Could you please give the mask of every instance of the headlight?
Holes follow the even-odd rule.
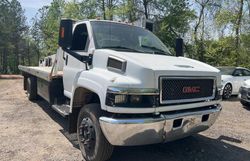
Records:
[[[115,95],[114,98],[114,103],[117,104],[126,103],[127,101],[127,96],[125,95]]]
[[[106,105],[116,107],[153,107],[158,105],[159,99],[159,91],[156,89],[148,89],[128,88],[123,88],[113,87],[109,87],[107,91],[106,98]]]
[[[136,104],[138,104],[142,102],[142,96],[140,95],[131,95],[130,98],[130,102]]]

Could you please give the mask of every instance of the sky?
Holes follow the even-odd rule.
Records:
[[[31,20],[33,16],[34,17],[37,12],[39,8],[43,7],[44,5],[48,5],[53,1],[51,0],[19,0],[19,1],[21,4],[23,9],[25,9],[25,16],[26,14],[28,24],[31,24]]]

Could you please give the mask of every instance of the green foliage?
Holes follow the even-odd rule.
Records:
[[[50,55],[55,52],[57,48],[57,44],[59,29],[59,23],[62,16],[62,12],[64,5],[64,0],[53,0],[50,7],[49,7],[45,13],[46,13],[46,15],[42,15],[41,24],[41,28],[43,35],[43,37],[45,41],[43,41],[46,49],[47,49],[47,51],[46,55]]]
[[[97,17],[98,11],[97,12],[98,8],[98,3],[97,1],[99,0],[82,0],[79,4],[80,9],[79,13],[81,14],[81,18],[80,16],[79,19],[93,19]]]
[[[132,22],[136,21],[138,17],[137,18],[138,7],[138,3],[136,3],[136,0],[124,0],[116,9],[114,12],[122,21]]]
[[[185,43],[186,55],[192,58],[198,59],[215,66],[235,66],[238,60],[240,66],[246,67],[250,67],[250,34],[249,30],[250,22],[250,7],[246,0],[228,1],[230,0],[214,0],[204,1],[198,0],[194,1],[188,0],[66,0],[53,0],[50,5],[41,7],[33,20],[32,28],[28,28],[23,10],[18,0],[0,0],[0,7],[0,73],[18,73],[17,67],[19,64],[30,65],[37,65],[39,58],[56,53],[57,47],[59,24],[61,18],[70,18],[78,20],[99,18],[132,22],[139,21],[143,16],[155,22],[155,33],[174,53],[175,39],[182,36],[186,41]],[[242,15],[239,8],[243,1],[243,10]],[[199,25],[195,27],[198,21]]]
[[[81,3],[76,1],[72,1],[66,2],[63,0],[53,0],[53,2],[49,5],[51,6],[45,6],[39,10],[38,14],[36,16],[33,20],[33,25],[31,31],[32,36],[37,45],[37,47],[39,50],[39,56],[47,56],[55,53],[58,47],[57,43],[58,43],[59,26],[61,17],[62,18],[69,18],[78,20],[79,19],[89,18],[93,18],[96,14],[93,7],[96,6],[96,1],[92,0],[88,1],[82,1]],[[88,14],[84,14],[87,13],[88,11]]]
[[[159,0],[158,8],[160,5],[162,10],[164,16],[165,15],[159,22],[159,27],[156,32],[156,33],[161,40],[170,47],[174,48],[175,44],[175,38],[180,37],[186,33],[189,29],[189,24],[195,17],[194,11],[189,9],[187,1],[179,0],[171,0],[167,1],[163,0]]]
[[[32,57],[27,55],[26,49],[29,44],[27,44],[28,40],[25,36],[25,33],[26,35],[28,31],[28,27],[26,24],[26,18],[24,15],[24,11],[21,6],[19,2],[16,0],[7,1],[9,0],[4,0],[0,2],[0,29],[1,27],[0,34],[0,73],[17,73],[19,72],[17,68],[18,64],[25,64],[27,59],[28,60],[32,59]]]
[[[216,24],[220,27],[221,27],[227,24],[231,23],[231,24],[235,23],[236,19],[236,15],[231,12],[233,11],[227,10],[223,10],[219,12],[218,12],[216,16]]]
[[[223,38],[217,41],[208,41],[206,42],[207,50],[206,58],[206,62],[210,62],[211,65],[218,66],[226,66],[230,64],[232,64],[229,66],[233,66],[235,61],[235,59],[233,56],[234,52],[235,54],[235,49],[233,45],[234,44],[234,40],[233,37],[225,37],[227,38]]]
[[[206,62],[214,66],[236,66],[236,60],[237,58],[235,45],[235,37],[231,36],[223,38],[219,38],[221,39],[215,41],[213,40],[207,41],[205,42],[207,50],[205,57],[206,57]],[[239,66],[250,68],[250,55],[249,57],[250,49],[249,41],[250,39],[250,34],[246,34],[248,35],[242,35],[241,38],[242,42],[242,46],[240,52],[239,58],[240,62]]]

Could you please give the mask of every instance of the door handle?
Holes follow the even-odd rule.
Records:
[[[65,60],[65,52],[63,50],[63,60]]]
[[[68,63],[68,55],[66,55],[65,62],[66,67]]]

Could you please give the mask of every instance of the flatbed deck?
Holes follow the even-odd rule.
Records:
[[[52,79],[50,78],[61,77],[63,76],[63,72],[62,71],[58,71],[57,74],[53,74],[52,69],[52,67],[45,67],[29,66],[25,66],[19,65],[18,67],[21,71],[32,75],[47,81],[49,81]]]

